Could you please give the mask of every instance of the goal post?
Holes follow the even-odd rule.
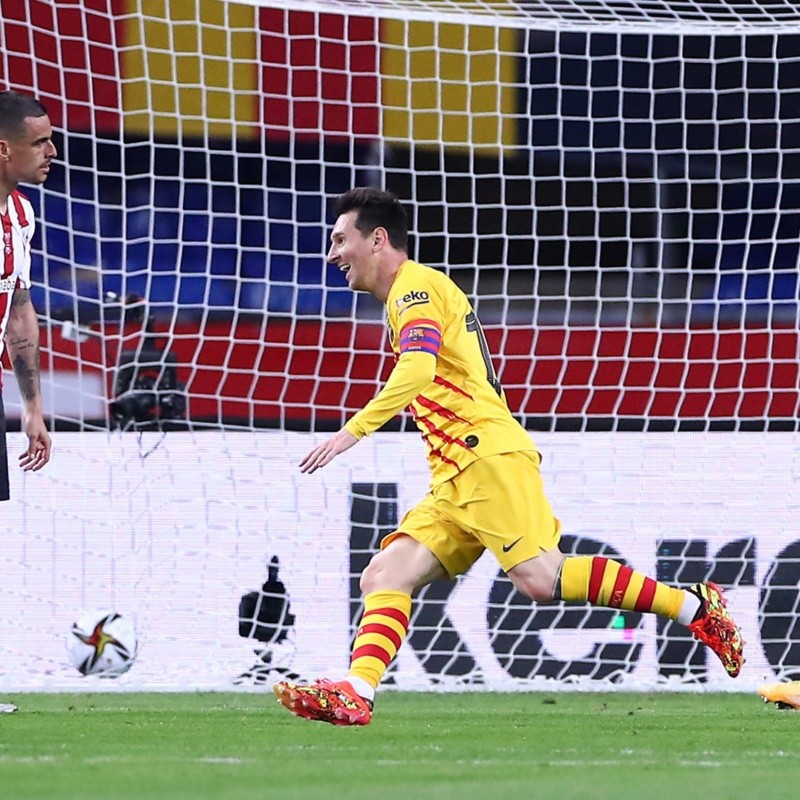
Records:
[[[54,463],[38,476],[14,476],[12,509],[0,517],[0,532],[16,537],[6,561],[21,579],[6,602],[9,616],[30,605],[42,618],[114,602],[136,609],[153,638],[126,680],[160,683],[181,633],[192,628],[191,603],[167,583],[171,569],[192,587],[209,674],[258,683],[277,673],[323,672],[314,637],[331,636],[341,665],[358,607],[357,576],[382,536],[424,489],[423,451],[401,416],[353,462],[316,484],[292,467],[314,436],[336,429],[377,392],[391,367],[382,309],[369,295],[354,295],[325,260],[335,197],[356,184],[391,188],[410,212],[412,256],[451,275],[476,306],[510,405],[541,449],[555,506],[567,509],[565,548],[612,555],[673,584],[712,578],[731,588],[736,611],[749,623],[757,668],[783,676],[800,671],[800,639],[789,619],[800,554],[789,522],[798,511],[796,450],[800,410],[800,10],[780,0],[457,2],[448,0],[180,2],[32,0],[3,12],[0,87],[34,93],[46,104],[61,154],[43,187],[22,187],[37,209],[32,295],[41,322],[44,400],[55,439]],[[427,590],[415,606],[414,633],[388,680],[406,687],[409,675],[433,685],[512,688],[542,681],[668,685],[719,685],[702,652],[670,625],[583,608],[530,609],[489,565],[464,580]],[[691,461],[692,441],[721,461],[748,456],[753,490],[730,464],[700,493],[714,460]],[[14,375],[6,371],[2,390],[11,428],[20,426]],[[55,623],[37,641],[58,674]],[[769,497],[771,521],[760,526],[751,495]],[[676,509],[673,520],[657,488],[660,463]],[[192,664],[178,663],[174,683],[199,680]],[[594,631],[590,648],[571,635],[583,627]],[[310,561],[298,560],[298,541],[312,547]],[[181,614],[169,620],[159,590]],[[329,613],[319,605],[319,592],[335,599]],[[592,514],[612,523],[605,535]]]

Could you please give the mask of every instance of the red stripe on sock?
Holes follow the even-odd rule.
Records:
[[[392,659],[392,656],[384,649],[377,645],[371,644],[366,644],[354,650],[351,657],[351,664],[361,657],[371,656],[376,658],[388,666]]]
[[[399,609],[389,608],[381,608],[377,609],[373,609],[365,612],[362,617],[362,620],[373,614],[380,614],[386,616],[399,622],[403,625],[404,629],[408,630],[409,621],[408,616]]]
[[[633,571],[630,567],[625,566],[621,566],[610,597],[609,603],[609,607],[618,609],[621,605],[626,591],[632,577]]]
[[[598,557],[593,557],[592,562],[588,594],[588,601],[594,605],[597,601],[602,585],[603,577],[608,561],[606,558]]]
[[[399,634],[391,628],[381,623],[369,623],[371,624],[361,625],[357,632],[357,638],[364,634],[373,633],[378,634],[386,638],[394,644],[395,648],[399,649],[402,643],[402,639]]]
[[[653,579],[648,577],[645,580],[634,607],[634,611],[641,612],[647,612],[651,611],[654,598],[656,592],[657,582]]]

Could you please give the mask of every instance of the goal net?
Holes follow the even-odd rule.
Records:
[[[37,210],[32,296],[41,322],[44,400],[55,441],[54,460],[42,474],[22,476],[12,462],[12,501],[0,516],[12,589],[0,598],[2,640],[27,642],[0,685],[69,686],[61,640],[80,609],[110,606],[136,616],[143,643],[137,665],[119,683],[191,686],[343,671],[359,609],[358,576],[383,536],[427,489],[423,449],[404,416],[316,477],[301,476],[294,465],[308,449],[375,395],[392,365],[381,306],[368,295],[354,295],[325,260],[334,197],[357,184],[394,190],[410,213],[413,258],[448,272],[472,300],[486,333],[510,405],[544,454],[544,474],[571,552],[608,554],[674,585],[712,579],[726,586],[750,644],[747,678],[800,676],[800,628],[796,626],[800,549],[790,523],[798,511],[800,160],[800,9],[783,0],[614,0],[306,2],[146,2],[135,0],[32,1],[3,9],[0,84],[39,96],[51,115],[61,156],[43,187],[22,186]],[[665,685],[720,685],[721,671],[681,628],[638,615],[524,602],[493,562],[482,559],[468,577],[424,590],[415,605],[411,636],[386,680],[398,686]],[[19,427],[20,403],[7,363],[3,394],[10,428]]]

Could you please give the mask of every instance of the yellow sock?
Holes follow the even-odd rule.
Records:
[[[575,556],[564,559],[561,575],[561,595],[559,599],[576,602],[588,602],[595,605],[647,613],[652,613],[674,620],[678,617],[687,592],[659,582],[615,561],[603,557]]]
[[[408,593],[397,591],[376,591],[366,595],[364,600],[365,608],[357,631],[352,654],[349,675],[359,678],[376,688],[403,641],[407,633],[411,608],[411,598]]]

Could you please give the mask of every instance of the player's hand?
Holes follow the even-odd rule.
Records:
[[[310,451],[300,463],[300,471],[309,474],[326,465],[338,455],[347,450],[357,443],[358,439],[343,427],[333,436]]]
[[[19,457],[19,465],[25,471],[37,471],[43,468],[50,460],[51,448],[51,439],[41,414],[26,414],[24,422],[24,429],[29,441],[28,448]]]

